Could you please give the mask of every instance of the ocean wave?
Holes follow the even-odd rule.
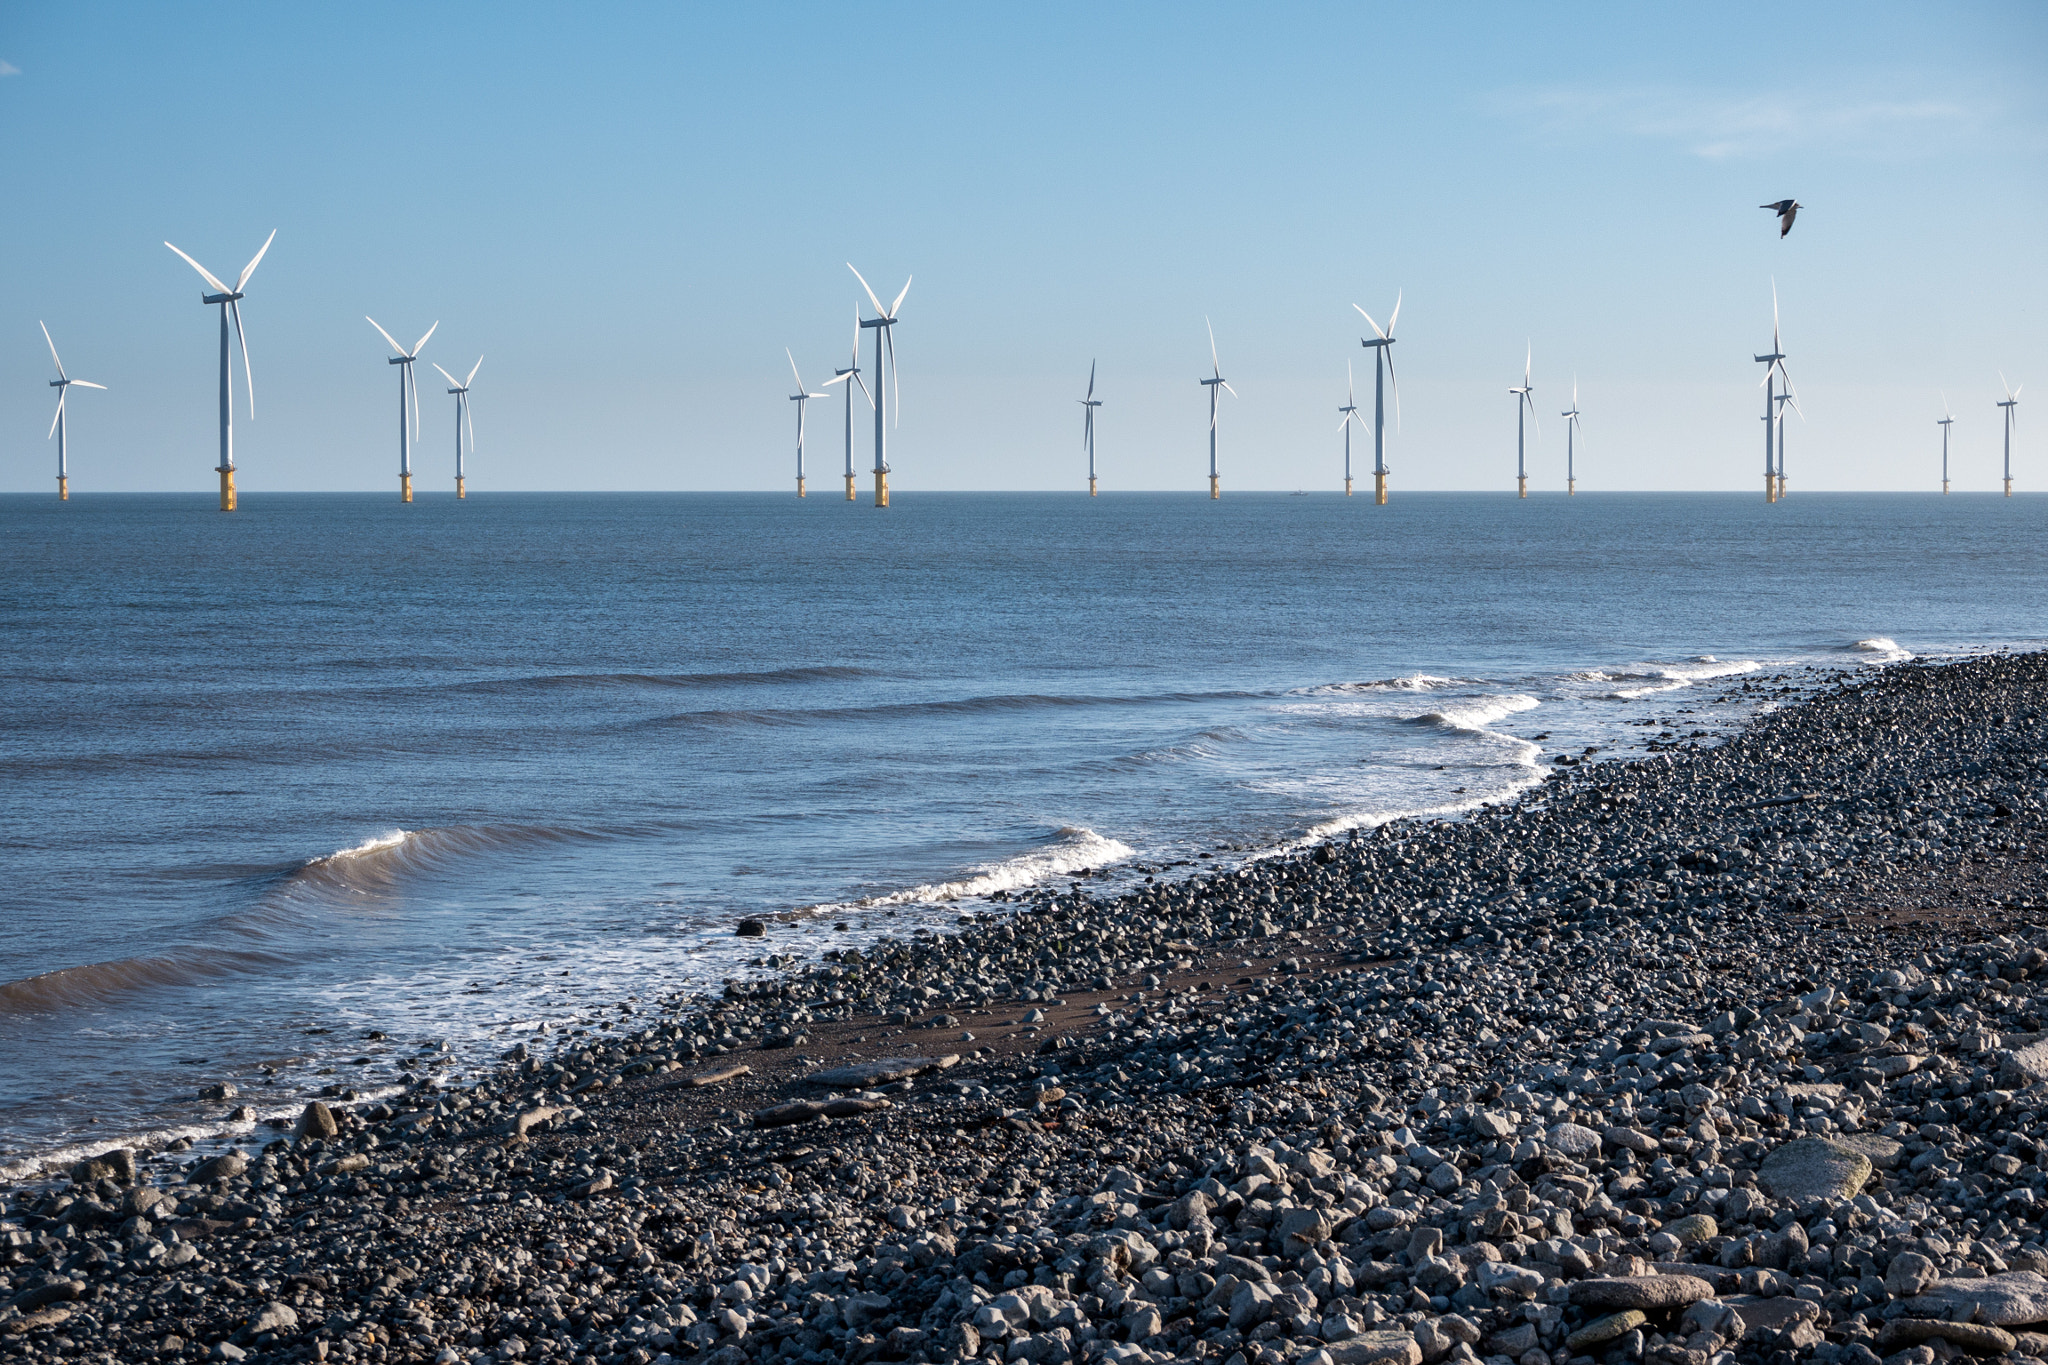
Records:
[[[874,670],[851,666],[810,666],[766,670],[667,674],[627,672],[549,674],[470,681],[453,684],[443,690],[490,694],[531,691],[620,688],[671,689],[785,685],[883,676]]]
[[[1886,664],[1910,660],[1915,656],[1888,637],[1878,636],[1855,641],[1850,648],[1854,651],[1874,655],[1872,662]]]
[[[1136,852],[1128,845],[1084,827],[1071,826],[1059,828],[1048,843],[1016,857],[982,865],[956,880],[923,885],[849,902],[810,906],[807,913],[819,914],[892,905],[951,901],[986,896],[998,891],[1016,891],[1054,877],[1117,863],[1132,858]]]
[[[1538,698],[1524,694],[1506,694],[1477,698],[1462,704],[1448,706],[1413,717],[1413,723],[1440,726],[1447,729],[1476,733],[1488,733],[1491,725],[1511,715],[1535,708],[1541,704]]]
[[[62,968],[0,985],[0,1015],[38,1014],[103,1003],[141,990],[195,986],[228,976],[274,968],[290,961],[286,954],[254,948],[239,949],[192,947],[151,956],[126,958]]]
[[[393,830],[366,838],[358,844],[281,869],[274,879],[285,884],[319,886],[342,891],[385,892],[406,876],[442,871],[469,859],[511,849],[576,842],[600,842],[613,837],[609,833],[576,827],[503,824],[434,827],[419,831]]]
[[[694,726],[718,727],[740,725],[798,725],[942,715],[996,714],[1043,710],[1127,707],[1254,699],[1273,694],[1249,691],[1218,691],[1119,695],[1067,694],[996,694],[940,700],[891,703],[854,707],[818,708],[766,708],[694,711],[628,721],[618,728],[629,731]]]
[[[1764,665],[1754,660],[1722,660],[1710,655],[1702,655],[1684,663],[1639,665],[1627,671],[1616,671],[1611,675],[1616,679],[1639,678],[1649,680],[1642,686],[1615,689],[1606,696],[1614,700],[1634,700],[1687,687],[1702,681],[1758,671]]]
[[[1474,680],[1462,679],[1419,672],[1395,678],[1367,681],[1326,684],[1293,690],[1289,695],[1311,696],[1338,695],[1365,692],[1416,692],[1433,690],[1440,687],[1469,684]]]

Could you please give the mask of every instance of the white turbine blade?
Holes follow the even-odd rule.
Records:
[[[1219,381],[1221,386],[1225,391],[1230,392],[1232,396],[1238,396],[1227,382]]]
[[[484,358],[480,356],[478,361],[473,366],[467,377],[463,380],[463,386],[467,389],[473,380],[475,374],[480,368]]]
[[[1217,351],[1212,325],[1205,315],[1205,325],[1207,329],[1212,351],[1212,372],[1220,377],[1220,362],[1217,357]]]
[[[460,382],[455,379],[449,372],[436,363],[432,365],[447,381],[452,386],[459,388],[461,387]]]
[[[71,386],[82,387],[104,391],[107,386],[100,384],[87,381],[69,381]]]
[[[249,403],[251,421],[255,415],[253,388],[253,374],[250,364],[245,330],[240,316],[238,303],[232,301],[227,305],[231,313],[235,331],[244,362],[246,385]]]
[[[850,351],[850,368],[858,368],[858,362],[860,339],[859,314],[857,304],[853,314],[854,320],[854,326]]]
[[[852,371],[851,376],[859,386],[864,396],[869,403],[871,410],[875,408],[875,397],[857,371]]]
[[[2007,399],[2012,399],[2014,396],[2008,381],[2000,370],[1999,375],[2002,389],[2005,393]]]
[[[1401,427],[1401,410],[1397,375],[1393,360],[1393,353],[1391,347],[1381,349],[1386,362],[1390,384],[1395,398],[1397,418],[1397,434]]]
[[[1092,395],[1094,390],[1096,377],[1096,362],[1091,359],[1091,365],[1090,376],[1086,396],[1087,399],[1092,399]]]
[[[842,382],[852,377],[853,373],[851,370],[837,374],[832,378],[821,382],[823,386],[828,387]]]
[[[1387,334],[1390,339],[1396,326],[1404,292],[1397,290],[1397,301],[1390,315]]]
[[[883,328],[885,335],[885,344],[895,410],[893,426],[900,428],[900,376],[893,348],[893,328]]]
[[[474,451],[475,445],[473,425],[469,405],[465,397],[463,405],[463,415],[468,434],[469,448],[472,454]]]
[[[413,366],[408,365],[404,367],[404,380],[411,400],[409,405],[412,428],[412,439],[416,444],[418,439],[419,404]]]
[[[848,262],[848,267],[854,274],[869,298],[878,316],[885,317],[887,316],[871,288],[857,270]]]
[[[1358,305],[1354,303],[1353,307],[1369,324],[1377,336],[1384,340],[1388,333],[1381,329],[1378,323]]]
[[[66,391],[60,389],[60,396],[49,431],[46,435],[46,441],[54,436],[57,426],[64,415]]]
[[[411,351],[404,353],[409,357],[415,357],[438,327],[438,319],[419,340]]]
[[[911,278],[906,278],[906,283],[902,290],[893,302],[887,316],[893,319],[896,315],[911,285]]]
[[[236,292],[229,288],[198,262],[166,240],[165,245],[192,266],[215,291],[223,294]]]
[[[68,379],[68,375],[65,371],[49,333],[46,324],[39,321],[39,326],[42,330],[54,362],[61,378]]]
[[[366,315],[366,319],[387,341],[393,350],[397,352],[402,356],[406,354],[403,347],[392,338],[390,334],[372,319]]]
[[[1533,389],[1530,376],[1531,372],[1533,355],[1533,345],[1529,343],[1525,356],[1525,389]]]
[[[793,355],[786,346],[785,352],[790,364],[797,388],[799,392],[807,392],[806,388],[794,363]]]
[[[238,279],[234,292],[240,292],[249,280],[274,239],[277,231],[274,229],[263,245],[242,271]]]

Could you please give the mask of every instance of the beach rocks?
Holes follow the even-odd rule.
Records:
[[[231,1149],[219,1155],[201,1162],[191,1172],[191,1184],[202,1185],[227,1181],[248,1171],[249,1161],[239,1151]]]
[[[1659,1312],[1681,1307],[1714,1296],[1714,1286],[1707,1280],[1685,1274],[1656,1274],[1597,1278],[1578,1281],[1569,1286],[1569,1301],[1575,1305],[1604,1309],[1631,1309]]]
[[[736,936],[746,938],[757,938],[765,936],[767,932],[767,926],[764,920],[757,918],[744,918],[738,922],[735,932]]]
[[[1868,1180],[1873,1168],[1870,1157],[1844,1144],[1816,1138],[1800,1138],[1775,1147],[1758,1169],[1758,1183],[1775,1198],[1797,1205],[1816,1200],[1838,1202],[1854,1196]]]
[[[1625,1309],[1595,1319],[1566,1338],[1566,1345],[1575,1353],[1581,1353],[1614,1340],[1644,1325],[1648,1320],[1647,1315],[1640,1309]]]
[[[1943,1278],[1899,1302],[1907,1312],[1917,1315],[1988,1323],[2002,1327],[2025,1326],[2048,1322],[2048,1279],[2033,1271],[2013,1271],[1973,1278]]]
[[[1973,1353],[1996,1355],[2012,1354],[2020,1345],[2014,1335],[1998,1327],[1985,1324],[1909,1318],[1898,1318],[1887,1322],[1878,1337],[1878,1349],[1887,1353],[1933,1340],[1939,1340]]]
[[[339,1130],[333,1114],[324,1103],[316,1100],[307,1104],[302,1112],[295,1129],[295,1135],[303,1140],[309,1138],[325,1140],[336,1136]]]
[[[1602,1139],[1600,1134],[1581,1124],[1569,1122],[1554,1124],[1545,1134],[1546,1145],[1565,1156],[1576,1159],[1584,1159],[1597,1155],[1602,1149]]]
[[[1883,1287],[1888,1294],[1904,1298],[1915,1297],[1933,1286],[1940,1278],[1939,1268],[1926,1255],[1911,1251],[1902,1251],[1893,1258],[1883,1277]]]

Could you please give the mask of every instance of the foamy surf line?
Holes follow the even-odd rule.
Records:
[[[1116,839],[1106,838],[1083,826],[1058,829],[1053,838],[1059,840],[1017,857],[977,868],[959,880],[927,884],[854,901],[820,904],[804,908],[799,914],[816,915],[907,904],[942,903],[988,896],[996,892],[1022,890],[1045,880],[1074,872],[1114,865],[1136,856],[1134,848]]]

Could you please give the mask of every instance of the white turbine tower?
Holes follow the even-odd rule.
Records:
[[[1774,279],[1772,285],[1773,309],[1773,340],[1771,353],[1754,356],[1755,362],[1767,364],[1766,376],[1760,387],[1766,387],[1766,405],[1763,417],[1766,437],[1764,474],[1767,503],[1776,503],[1782,491],[1782,472],[1777,453],[1777,441],[1782,410],[1776,394],[1775,381],[1784,372],[1782,363],[1786,358],[1780,343],[1779,310]]]
[[[1386,477],[1389,472],[1384,460],[1384,412],[1385,386],[1390,380],[1393,384],[1398,428],[1400,411],[1397,378],[1394,372],[1391,349],[1395,342],[1394,332],[1402,299],[1402,293],[1397,290],[1397,300],[1384,330],[1357,304],[1352,305],[1374,330],[1375,339],[1361,338],[1361,345],[1374,351],[1376,364],[1375,387],[1374,449],[1375,457],[1375,505],[1385,505],[1387,501]]]
[[[1937,425],[1941,427],[1942,435],[1942,492],[1945,497],[1950,493],[1949,465],[1949,429],[1954,421],[1944,392],[1941,396],[1944,409],[1944,417],[1937,420]]]
[[[1566,420],[1567,442],[1567,486],[1568,496],[1575,496],[1575,431],[1581,426],[1581,415],[1577,405],[1577,380],[1574,376],[1572,406],[1560,414]]]
[[[1351,428],[1354,423],[1363,428],[1362,420],[1357,418],[1357,406],[1355,402],[1355,386],[1351,363],[1347,359],[1347,403],[1338,409],[1343,416],[1340,420],[1340,430],[1344,436],[1344,490],[1346,498],[1352,496],[1353,481],[1351,463]]]
[[[789,349],[785,349],[797,386],[797,392],[789,396],[797,405],[796,479],[798,498],[806,498],[806,482],[804,456],[805,428],[805,411],[809,400],[828,398],[828,394],[808,391],[801,378]]]
[[[481,356],[467,376],[459,381],[436,363],[433,367],[444,376],[450,386],[446,392],[457,397],[456,422],[456,489],[458,500],[466,499],[465,456],[465,432],[468,438],[468,449],[473,452],[474,443],[468,396],[473,379],[482,362]]]
[[[1212,377],[1198,381],[1208,390],[1209,402],[1209,482],[1212,501],[1220,498],[1220,485],[1217,467],[1216,448],[1219,391],[1227,390],[1237,396],[1221,375],[1212,324],[1204,317],[1212,351]]]
[[[417,392],[413,377],[413,364],[419,352],[439,325],[436,321],[410,351],[403,347],[378,324],[366,315],[366,319],[400,355],[387,359],[387,364],[400,366],[399,396],[400,476],[402,501],[410,504],[413,500],[410,460],[411,445],[417,440]]]
[[[860,321],[859,327],[876,330],[876,350],[875,371],[877,382],[871,396],[875,404],[875,506],[889,506],[888,474],[889,468],[886,457],[887,411],[892,390],[898,411],[898,422],[900,426],[900,383],[896,370],[893,349],[893,327],[898,320],[897,314],[910,287],[912,277],[907,277],[905,286],[890,306],[885,310],[864,278],[849,262],[848,267],[856,276],[878,315],[875,319]]]
[[[2016,423],[2016,410],[2023,385],[2020,390],[2011,389],[2000,371],[2001,385],[2006,394],[2006,399],[1996,405],[2003,410],[2004,422],[2004,451],[2003,478],[2004,496],[2012,497],[2012,481],[2010,458],[2011,437]]]
[[[1518,496],[1526,499],[1525,430],[1525,418],[1530,421],[1536,421],[1532,395],[1533,387],[1530,377],[1533,352],[1532,344],[1525,356],[1525,376],[1523,385],[1509,390],[1510,394],[1518,397],[1517,467]],[[1537,422],[1537,432],[1540,438],[1540,422]]]
[[[50,433],[58,442],[58,479],[60,501],[68,501],[68,476],[66,402],[69,387],[76,386],[104,391],[106,386],[86,381],[69,379],[45,324],[39,322],[56,366],[59,378],[50,382],[50,386],[58,388],[59,398]]]
[[[238,303],[244,296],[243,290],[277,234],[275,229],[245,267],[233,288],[228,287],[191,257],[167,241],[165,245],[194,268],[215,292],[211,294],[202,293],[202,304],[220,307],[219,402],[220,429],[219,464],[220,511],[234,511],[237,505],[232,442],[232,404],[229,327],[231,317],[236,338],[241,346],[252,421],[254,416],[253,379]]]
[[[1088,466],[1088,488],[1090,497],[1097,496],[1097,480],[1095,467],[1094,436],[1095,409],[1102,405],[1101,401],[1093,398],[1096,374],[1096,363],[1091,359],[1091,370],[1086,395],[1079,403],[1084,406],[1084,444]]]
[[[848,367],[835,369],[833,378],[824,382],[825,387],[844,382],[848,385],[845,391],[845,457],[844,476],[846,501],[857,501],[855,472],[853,465],[852,420],[852,393],[854,386],[858,385],[873,409],[876,401],[859,375],[858,354],[860,323],[857,306],[855,312],[855,326]]]

